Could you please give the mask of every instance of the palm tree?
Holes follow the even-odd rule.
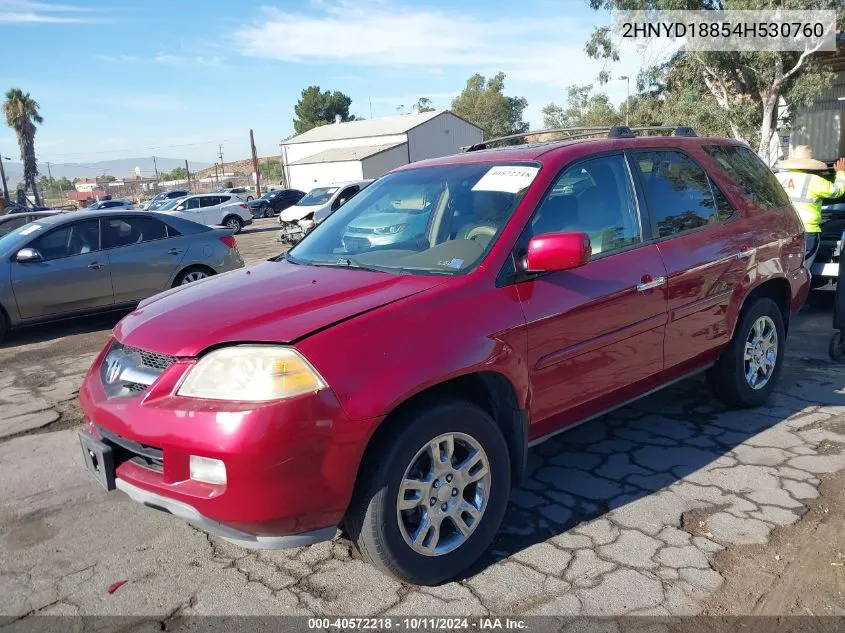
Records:
[[[34,145],[36,130],[36,125],[41,124],[43,120],[38,111],[39,105],[30,95],[19,89],[15,88],[7,91],[3,109],[7,124],[14,130],[17,136],[24,168],[24,187],[31,189],[34,195],[36,204],[41,204],[36,185],[37,167]]]

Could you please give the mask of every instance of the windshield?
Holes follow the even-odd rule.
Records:
[[[9,248],[15,248],[26,242],[29,236],[32,236],[43,229],[45,226],[36,222],[32,222],[24,225],[13,230],[0,237],[0,253],[4,253]]]
[[[321,188],[316,188],[312,190],[297,203],[297,206],[312,206],[325,204],[330,198],[339,188],[337,187],[325,187]]]
[[[332,214],[291,250],[289,260],[298,264],[326,265],[368,268],[388,272],[428,274],[459,274],[471,269],[481,261],[505,226],[539,170],[539,165],[523,163],[515,164],[473,163],[407,170],[388,175],[369,186]]]
[[[159,211],[164,211],[173,209],[177,206],[182,202],[182,198],[176,198],[171,200],[170,200],[158,208]]]
[[[280,193],[282,192],[279,191],[269,191],[267,192],[261,196],[261,199],[270,199],[276,196]]]

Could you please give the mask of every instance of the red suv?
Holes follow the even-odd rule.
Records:
[[[809,286],[801,222],[774,176],[749,148],[734,141],[689,135],[637,136],[625,127],[605,137],[470,151],[401,167],[377,181],[328,218],[286,255],[251,268],[220,275],[149,298],[119,323],[84,380],[80,395],[88,427],[80,437],[88,467],[105,486],[247,548],[298,547],[334,537],[340,525],[370,562],[404,580],[424,584],[438,583],[463,571],[489,547],[506,509],[510,486],[521,479],[529,446],[682,378],[706,370],[716,396],[737,406],[759,406],[771,393],[781,371],[790,316],[803,305]],[[343,242],[351,223],[373,227],[373,237]]]

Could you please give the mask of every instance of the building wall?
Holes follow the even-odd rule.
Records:
[[[323,163],[289,166],[290,187],[307,192],[316,187],[325,186],[338,182],[354,180],[359,180],[363,178],[362,161],[343,161],[345,162]]]
[[[444,113],[408,132],[410,158],[411,162],[454,154],[460,152],[461,147],[477,143],[483,141],[483,131],[449,112]]]
[[[344,139],[296,144],[288,144],[284,145],[284,156],[287,164],[289,164],[329,149],[344,147],[355,147],[371,145],[377,145],[406,142],[406,134],[400,134],[398,135],[369,137],[349,139]]]
[[[408,148],[407,143],[367,158],[363,161],[363,178],[377,178],[387,173],[397,167],[407,164]]]
[[[845,71],[840,71],[836,76],[832,88],[816,99],[812,106],[800,109],[792,125],[789,144],[791,149],[799,145],[812,145],[814,157],[823,160],[832,160],[845,155]]]

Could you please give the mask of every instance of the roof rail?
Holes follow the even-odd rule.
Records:
[[[671,125],[673,126],[644,126],[640,127],[616,126],[551,128],[529,131],[495,138],[460,148],[465,152],[477,151],[487,149],[490,145],[512,140],[521,139],[531,136],[549,134],[565,134],[564,138],[558,138],[551,141],[542,141],[547,143],[592,136],[605,136],[609,138],[633,138],[645,134],[657,133],[670,134],[674,136],[695,137],[696,134],[692,127]]]

